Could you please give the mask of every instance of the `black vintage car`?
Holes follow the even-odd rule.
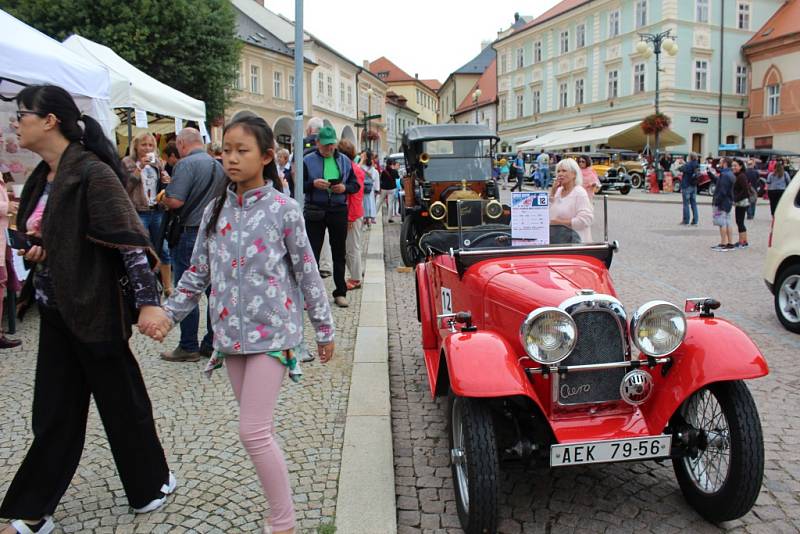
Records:
[[[458,228],[459,224],[463,227],[478,226],[485,223],[507,223],[510,218],[510,209],[500,204],[498,187],[492,177],[493,149],[498,137],[485,126],[472,124],[447,124],[439,125],[416,126],[407,129],[403,137],[402,149],[405,155],[406,175],[403,179],[404,218],[401,233],[401,253],[405,265],[412,266],[423,260],[424,256],[419,246],[419,240],[426,233],[432,230]],[[456,210],[457,200],[462,200],[461,209]]]

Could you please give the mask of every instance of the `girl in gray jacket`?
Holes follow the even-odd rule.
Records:
[[[269,126],[260,117],[247,116],[230,123],[223,132],[223,164],[228,176],[224,190],[205,210],[190,267],[181,278],[174,293],[163,306],[163,316],[140,319],[140,329],[155,339],[162,339],[171,326],[178,322],[194,308],[207,287],[211,286],[209,302],[215,352],[206,369],[209,373],[225,364],[240,410],[240,437],[254,464],[272,512],[269,524],[275,534],[294,532],[295,520],[287,468],[281,450],[273,435],[273,413],[287,367],[293,379],[297,379],[295,349],[302,344],[302,295],[305,299],[310,320],[315,330],[320,360],[325,364],[333,355],[334,325],[328,300],[305,229],[304,218],[297,202],[275,189],[280,183],[274,158],[274,138]]]

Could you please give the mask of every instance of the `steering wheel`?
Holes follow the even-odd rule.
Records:
[[[495,238],[499,238],[503,237],[507,239],[511,239],[512,235],[507,232],[501,231],[492,231],[481,235],[472,240],[468,245],[464,245],[465,247],[470,248],[482,241],[493,237]]]

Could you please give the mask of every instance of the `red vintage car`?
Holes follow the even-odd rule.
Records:
[[[744,381],[768,375],[768,365],[755,343],[734,324],[714,315],[720,303],[710,298],[688,299],[682,307],[661,300],[641,304],[630,317],[618,298],[608,272],[617,242],[581,243],[569,228],[551,227],[550,245],[531,246],[513,239],[508,225],[487,225],[462,231],[434,230],[419,241],[427,260],[416,266],[417,305],[431,395],[449,396],[450,452],[458,514],[466,533],[496,532],[498,471],[507,460],[526,460],[557,467],[595,463],[671,458],[678,481],[688,503],[710,522],[738,519],[752,508],[762,484],[764,453],[760,421],[754,401]]]

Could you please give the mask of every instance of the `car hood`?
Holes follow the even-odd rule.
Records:
[[[520,320],[534,309],[544,306],[557,306],[566,299],[574,296],[582,289],[590,289],[599,294],[606,294],[616,297],[612,282],[605,265],[601,262],[592,258],[578,258],[572,257],[568,259],[529,259],[519,262],[506,262],[495,265],[487,279],[484,295],[487,306],[487,318],[492,317],[492,307],[503,316],[510,312]]]

